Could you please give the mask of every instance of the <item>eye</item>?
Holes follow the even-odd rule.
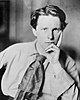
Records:
[[[48,28],[47,27],[40,29],[44,32],[47,32],[48,30]]]
[[[54,28],[53,31],[58,30],[60,30],[58,28]]]
[[[47,30],[49,28],[43,28],[43,30]]]
[[[56,28],[54,28],[53,31],[58,29]]]
[[[60,28],[55,28],[51,31],[55,32],[59,32],[60,30]]]

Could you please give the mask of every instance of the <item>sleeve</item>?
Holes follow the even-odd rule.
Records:
[[[7,48],[1,52],[0,53],[0,69],[8,63],[11,58],[12,60],[12,57],[16,54],[17,50],[15,45],[13,45]]]
[[[68,71],[69,75],[71,75],[71,76],[76,82],[79,88],[80,88],[80,84],[79,75],[77,68],[76,62],[70,57],[69,56],[66,63],[67,73]]]
[[[0,70],[3,66],[4,65],[7,63],[7,53],[6,55],[7,51],[8,50],[3,50],[5,51],[0,52]]]

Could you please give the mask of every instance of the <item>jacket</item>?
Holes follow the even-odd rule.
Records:
[[[14,97],[15,97],[16,94],[18,89],[18,85],[19,85],[26,70],[30,64],[34,61],[36,56],[33,54],[37,53],[36,49],[35,48],[35,41],[33,42],[25,43],[21,43],[15,44],[2,51],[0,54],[0,68],[3,68],[1,67],[6,66],[6,69],[4,75],[3,75],[1,84],[2,92],[5,94],[3,95],[8,95]],[[79,83],[79,78],[78,73],[76,67],[76,65],[74,61],[71,57],[67,55],[61,50],[60,57],[60,62],[63,69],[63,71],[62,69],[58,75],[58,79],[60,80],[55,80],[54,83],[52,92],[53,91],[54,93],[54,97],[57,97],[61,95],[74,84],[75,84],[75,82]],[[68,73],[65,73],[66,72]]]

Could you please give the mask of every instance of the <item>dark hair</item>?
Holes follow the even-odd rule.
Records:
[[[59,7],[52,5],[48,5],[44,7],[33,11],[31,14],[31,22],[30,23],[33,28],[36,29],[37,23],[37,19],[38,21],[39,16],[44,15],[49,15],[50,13],[50,15],[59,17],[61,22],[61,30],[63,31],[67,24],[65,21],[66,20],[66,16],[64,12],[63,13],[63,9],[62,11]]]

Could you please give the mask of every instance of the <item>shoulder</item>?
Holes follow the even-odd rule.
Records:
[[[24,43],[17,43],[8,47],[4,50],[0,52],[0,59],[5,58],[9,59],[18,55],[22,55],[20,54],[25,55],[25,54],[28,55],[29,53],[31,49],[32,51],[31,47],[33,47],[34,43],[35,42],[26,42]]]
[[[1,52],[7,52],[12,53],[10,52],[14,53],[15,51],[15,53],[21,51],[26,51],[30,50],[31,46],[32,48],[33,42],[26,42],[24,43],[17,43],[12,45],[8,47],[4,50]]]
[[[31,53],[33,53],[34,42],[28,42],[26,43],[17,43],[13,45],[10,46],[4,50],[0,52],[0,67],[1,69],[3,65],[13,63],[11,62],[15,61],[18,62],[16,61],[20,62],[19,61],[21,62],[23,59],[23,61],[30,56]]]

